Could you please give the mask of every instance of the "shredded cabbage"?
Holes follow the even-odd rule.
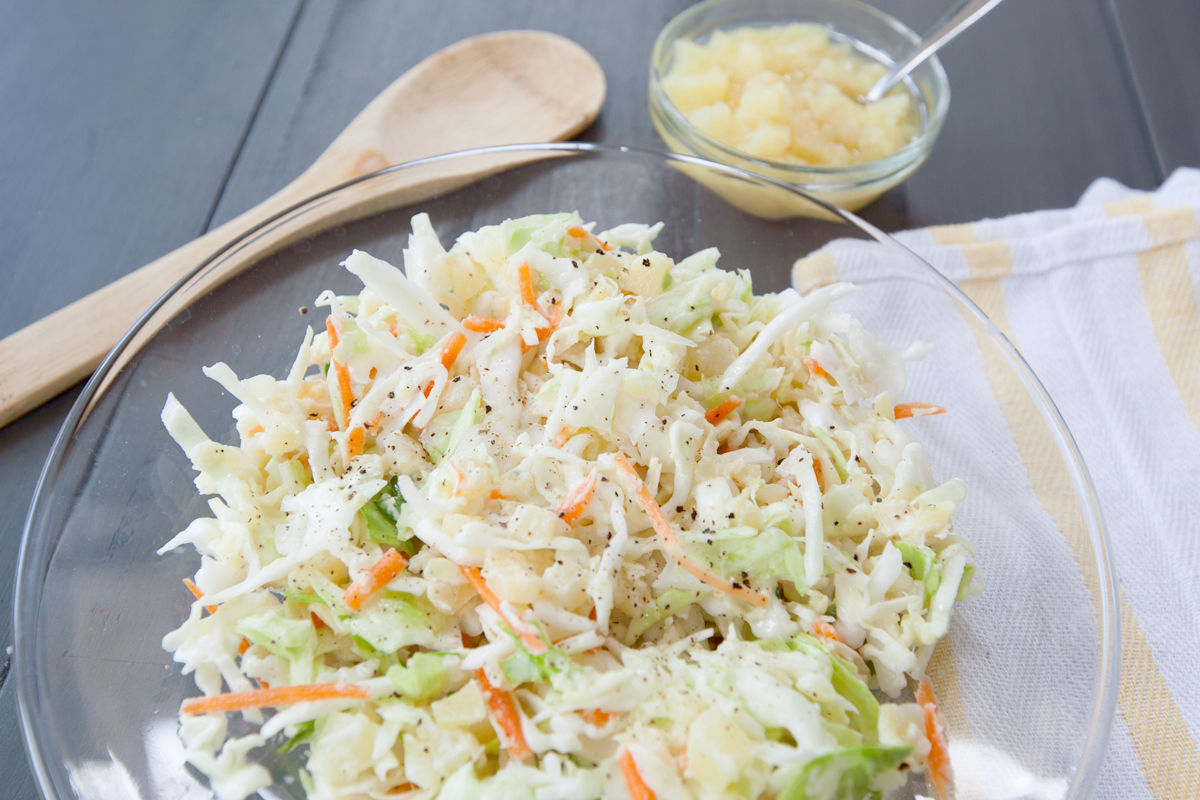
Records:
[[[163,643],[206,695],[333,682],[365,687],[364,696],[311,700],[267,712],[242,711],[252,735],[227,740],[225,714],[183,715],[181,731],[189,758],[223,798],[248,796],[270,780],[248,752],[267,745],[302,754],[301,782],[310,798],[577,800],[626,796],[620,757],[658,797],[844,799],[885,792],[925,766],[930,747],[919,705],[894,701],[922,669],[976,573],[966,541],[950,532],[951,516],[966,496],[961,480],[935,484],[924,450],[894,419],[891,398],[905,389],[904,358],[830,305],[856,288],[839,283],[808,294],[753,295],[749,273],[722,271],[713,247],[677,262],[652,248],[661,225],[626,224],[598,234],[574,213],[530,216],[463,234],[447,251],[426,214],[415,217],[404,259],[406,273],[357,250],[344,263],[366,286],[356,297],[320,296],[331,317],[324,333],[307,332],[289,376],[240,378],[224,363],[205,370],[236,398],[237,445],[213,442],[172,395],[162,421],[190,460],[212,511],[168,542],[162,552],[191,544],[202,557],[191,614]],[[618,455],[632,464],[650,499],[620,470]]]

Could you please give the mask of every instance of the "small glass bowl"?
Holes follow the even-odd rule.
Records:
[[[723,163],[786,183],[849,211],[860,209],[913,174],[927,159],[944,121],[950,101],[948,77],[935,55],[915,69],[904,83],[917,100],[920,116],[920,132],[911,143],[886,157],[860,164],[834,167],[800,165],[760,158],[726,145],[696,128],[668,97],[661,84],[672,63],[677,41],[702,41],[715,30],[742,27],[764,27],[799,22],[816,22],[828,26],[832,40],[845,42],[867,57],[888,65],[909,52],[920,40],[916,33],[892,17],[857,0],[709,0],[692,7],[675,17],[659,34],[651,55],[649,94],[650,113],[656,128],[671,151]],[[742,186],[710,187],[741,209],[767,219],[783,219],[802,215],[828,217],[827,213],[795,196],[783,193],[755,194]]]

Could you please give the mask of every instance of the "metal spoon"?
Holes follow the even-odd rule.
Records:
[[[943,46],[1001,2],[1001,0],[963,0],[948,11],[931,29],[908,56],[896,62],[892,67],[864,96],[863,102],[871,103],[879,100],[896,85],[902,81],[918,66],[935,53]]]

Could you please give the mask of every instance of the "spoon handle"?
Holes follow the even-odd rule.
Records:
[[[918,66],[935,53],[943,46],[1001,2],[1001,0],[963,0],[948,11],[932,28],[908,56],[895,64],[868,92],[864,97],[864,101],[869,103],[877,101],[912,72]]]

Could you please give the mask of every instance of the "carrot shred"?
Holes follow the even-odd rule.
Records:
[[[923,402],[910,402],[896,405],[894,408],[894,418],[897,419],[913,417],[920,417],[936,415],[946,413],[946,409],[943,407]]]
[[[823,377],[832,382],[833,380],[831,375],[825,370],[824,370],[816,360],[810,356],[803,359],[803,362],[813,375]]]
[[[715,426],[724,420],[738,408],[743,402],[742,398],[732,395],[726,399],[705,414],[706,421]]]
[[[932,686],[928,678],[922,678],[919,683],[916,698],[924,713],[926,735],[932,747],[927,758],[930,779],[939,798],[947,800],[953,796],[953,775],[945,733],[944,721],[939,710]]]
[[[345,462],[348,466],[350,460],[362,454],[364,446],[365,436],[365,432],[363,426],[356,426],[348,432],[345,445]]]
[[[327,627],[325,623],[322,618],[315,613],[310,611],[310,617],[313,625],[315,629],[321,629]]]
[[[203,595],[194,582],[189,578],[184,577],[183,582],[185,585],[191,592],[197,600],[203,599]],[[211,614],[216,613],[218,606],[216,605],[206,605],[205,608]]]
[[[389,321],[388,329],[391,334],[394,338],[399,338],[398,324],[396,318]]]
[[[497,319],[469,316],[462,321],[462,327],[467,330],[486,334],[494,332],[504,327],[504,322]]]
[[[689,557],[683,549],[670,525],[656,501],[623,453],[617,452],[614,457],[617,466],[627,479],[631,488],[646,512],[665,551],[685,570],[703,582],[717,590],[728,593],[759,607],[765,607],[768,603],[767,596],[743,586],[735,584],[708,571]]]
[[[820,459],[813,455],[812,457],[813,471],[819,487],[824,491],[823,468]]]
[[[507,741],[506,749],[510,758],[520,762],[533,755],[523,735],[520,717],[513,699],[510,694],[491,685],[483,669],[478,669],[475,673],[488,704],[493,719],[503,732]]]
[[[496,500],[503,500],[504,497],[500,489],[493,489],[489,495],[489,499]]]
[[[563,306],[560,304],[555,304],[554,309],[549,319],[549,326],[537,329],[537,333],[539,341],[546,341],[557,329],[563,317]]]
[[[250,438],[260,433],[264,433],[264,428],[259,424],[248,430],[245,437]]]
[[[451,369],[456,359],[463,347],[466,341],[465,336],[460,332],[456,331],[450,336],[443,349],[441,357],[442,364],[448,372]]]
[[[581,712],[583,718],[586,723],[597,728],[603,728],[612,719],[620,715],[616,712],[606,712],[600,709],[587,709]]]
[[[463,497],[463,486],[467,476],[464,471],[457,462],[453,461],[450,464],[456,474],[456,481],[453,495],[456,497]]]
[[[241,642],[239,644],[238,651],[239,655],[244,655],[251,645],[251,644],[246,638],[242,638]]]
[[[338,699],[368,699],[372,693],[368,687],[356,684],[328,683],[290,686],[189,698],[182,703],[180,713],[192,715],[243,710],[253,708],[272,708],[304,702]]]
[[[563,426],[560,430],[556,438],[555,448],[562,448],[571,437],[570,429],[566,426]]]
[[[812,630],[817,635],[835,642],[841,641],[833,625],[822,620],[815,620],[812,624]]]
[[[568,235],[580,239],[584,242],[592,242],[597,249],[607,251],[613,250],[612,246],[604,242],[581,226],[572,226],[567,229]]]
[[[259,684],[263,690],[270,690],[270,685],[267,681],[259,679]]]
[[[560,504],[556,510],[557,516],[569,525],[574,524],[583,513],[590,501],[598,480],[598,473],[594,468],[589,476],[571,490]]]
[[[628,749],[624,749],[617,758],[623,777],[632,800],[656,800],[656,795],[646,784],[639,773],[632,755]]]
[[[339,429],[343,428],[348,425],[349,416],[354,400],[348,367],[344,364],[332,360],[332,352],[337,347],[339,339],[332,316],[326,318],[327,330],[330,342],[331,362],[334,369],[338,385],[342,410],[341,418],[338,422]]]
[[[408,559],[391,547],[370,569],[356,580],[344,593],[343,600],[348,607],[355,611],[359,610],[364,602],[373,594],[388,583],[407,566]]]
[[[537,297],[532,268],[527,261],[521,263],[518,269],[519,282],[522,301],[527,305],[535,309]]]
[[[374,380],[377,374],[377,367],[372,366],[369,372],[368,378],[371,380]]]
[[[334,324],[332,314],[326,318],[326,326],[329,339],[330,352],[338,346],[339,338]]]
[[[486,584],[482,577],[480,569],[476,567],[460,566],[460,570],[486,604],[502,617],[517,635],[527,651],[534,655],[540,655],[546,653],[548,649],[535,628],[514,613],[508,613],[501,601]]]

